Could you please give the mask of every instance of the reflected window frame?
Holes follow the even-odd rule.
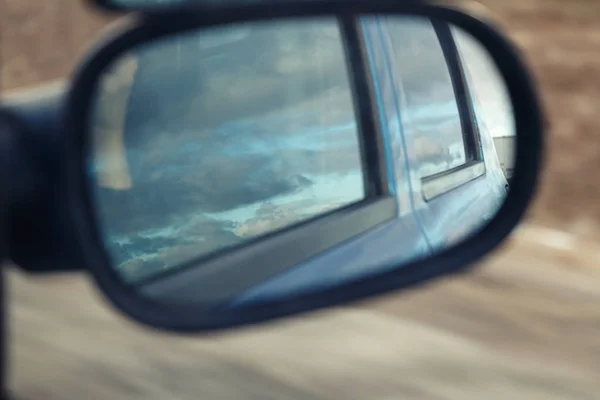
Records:
[[[420,176],[422,194],[425,201],[429,202],[465,184],[486,174],[486,169],[480,131],[477,125],[472,103],[472,96],[470,92],[458,48],[449,25],[445,22],[433,19],[428,19],[440,47],[446,65],[446,69],[449,74],[455,101],[458,108],[458,112],[462,134],[463,143],[465,147],[465,163],[430,175]],[[385,23],[390,24],[394,22],[394,17],[385,17]],[[392,39],[388,37],[391,47]]]

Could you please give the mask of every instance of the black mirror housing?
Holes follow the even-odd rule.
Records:
[[[229,6],[200,6],[192,9],[135,17],[130,24],[94,49],[74,75],[63,120],[67,135],[65,155],[68,162],[67,183],[71,222],[75,228],[91,275],[100,289],[115,307],[138,322],[164,330],[182,332],[205,332],[256,323],[341,304],[396,290],[406,289],[436,278],[466,271],[475,262],[491,252],[505,239],[524,216],[537,185],[543,147],[543,116],[534,83],[514,46],[493,27],[457,10],[414,2],[320,0]],[[350,74],[359,127],[371,127],[361,140],[360,148],[366,189],[361,200],[284,228],[185,262],[185,266],[202,265],[194,276],[187,276],[184,283],[167,278],[163,281],[154,280],[143,287],[125,280],[115,267],[115,259],[106,244],[88,164],[94,143],[90,126],[103,77],[116,59],[134,49],[197,30],[230,26],[234,24],[296,20],[308,21],[327,17],[339,21],[343,34],[347,36],[345,53],[351,65]],[[482,226],[436,252],[411,260],[398,268],[391,268],[308,292],[290,293],[274,300],[243,303],[234,301],[215,304],[205,301],[207,296],[237,297],[220,286],[240,283],[240,268],[269,270],[264,279],[270,279],[309,260],[320,258],[362,235],[381,229],[398,217],[398,195],[389,187],[390,173],[385,140],[378,134],[382,129],[377,118],[375,94],[367,65],[355,50],[365,45],[355,22],[366,16],[425,18],[432,21],[442,44],[444,24],[452,25],[468,33],[486,49],[504,81],[512,107],[516,132],[514,164],[509,190],[498,209]],[[489,168],[475,151],[472,159],[460,173],[468,182],[490,173]],[[437,199],[444,190],[451,191],[456,187],[442,187],[434,177],[422,177],[425,202]],[[451,79],[465,79],[459,67],[453,69],[449,61]],[[466,102],[459,112],[472,119],[475,112]],[[455,49],[444,52],[447,61]],[[485,146],[475,141],[474,150]],[[243,288],[259,284],[254,280]],[[503,194],[507,184],[501,184]]]

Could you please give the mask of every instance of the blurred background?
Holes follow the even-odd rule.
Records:
[[[454,2],[469,10],[488,13],[522,50],[540,86],[550,128],[543,182],[527,219],[503,247],[481,263],[481,267],[466,276],[443,280],[396,296],[213,337],[173,337],[145,330],[115,314],[82,276],[66,276],[38,279],[11,274],[13,359],[11,383],[16,394],[24,399],[318,399],[598,399],[600,384],[600,186],[595,175],[600,171],[600,124],[596,109],[600,96],[600,2],[594,0],[481,0]],[[0,87],[4,92],[66,77],[92,39],[113,19],[87,8],[81,0],[1,0],[0,5]]]

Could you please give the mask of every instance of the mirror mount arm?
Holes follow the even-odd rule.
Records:
[[[11,175],[11,162],[12,144],[16,131],[12,129],[12,125],[4,112],[0,108],[0,400],[9,400],[7,382],[8,362],[9,352],[7,351],[8,343],[8,312],[6,302],[5,268],[9,258],[8,218],[10,214],[9,207],[12,194],[10,188],[13,181]]]
[[[6,268],[11,265],[15,258],[14,250],[13,226],[14,210],[19,208],[19,203],[29,195],[36,192],[39,183],[40,173],[31,162],[31,154],[28,150],[27,142],[32,138],[30,129],[27,129],[28,122],[36,121],[40,123],[38,128],[45,127],[47,131],[54,125],[50,116],[55,114],[48,108],[40,107],[38,101],[15,102],[5,101],[0,110],[0,400],[11,400],[10,389],[8,385],[8,374],[10,366],[8,294],[6,276]],[[61,263],[45,262],[37,262],[35,254],[31,263],[18,263],[22,271],[29,272],[55,272],[63,269],[55,267]],[[59,91],[47,104],[62,104],[58,99],[64,91]],[[31,246],[33,242],[27,242],[29,252],[34,253],[35,245]],[[31,114],[38,116],[39,119],[31,118]],[[44,129],[39,129],[41,134],[44,135]],[[23,118],[28,114],[30,118]],[[16,106],[18,102],[22,107]]]
[[[9,260],[26,273],[48,273],[81,271],[84,264],[78,249],[73,246],[75,233],[66,222],[68,218],[64,173],[64,161],[61,150],[63,137],[60,123],[65,87],[60,85],[47,90],[42,86],[13,95],[3,96],[0,111],[0,130],[2,134],[0,145],[0,168],[2,173],[1,192],[3,196],[1,208],[5,214],[2,219],[2,227],[5,231],[6,254],[1,254],[2,261]]]

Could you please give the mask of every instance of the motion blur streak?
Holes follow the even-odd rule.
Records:
[[[13,385],[25,398],[64,399],[100,399],[111,398],[161,400],[167,397],[181,399],[388,399],[406,396],[412,399],[558,399],[596,399],[600,374],[598,367],[600,315],[600,269],[596,267],[597,254],[584,259],[575,253],[547,248],[534,227],[520,230],[485,266],[467,277],[452,279],[400,295],[216,337],[181,338],[149,333],[114,316],[80,277],[34,280],[12,273],[15,355]]]

